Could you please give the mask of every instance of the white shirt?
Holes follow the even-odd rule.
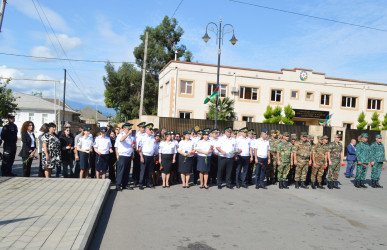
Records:
[[[177,149],[176,144],[174,141],[168,141],[170,142],[165,141],[161,141],[159,147],[159,154],[175,154],[177,153]]]
[[[148,136],[147,134],[143,135],[137,143],[139,148],[140,146],[143,154],[143,155],[148,156],[154,156],[155,151],[154,148],[156,141],[155,143],[155,139],[153,135]]]
[[[257,157],[262,158],[268,158],[268,151],[270,150],[270,146],[269,141],[268,139],[264,140],[261,138],[260,138],[255,141],[255,143],[254,148],[257,149]]]
[[[102,137],[102,134],[95,139],[94,148],[98,148],[97,149],[100,153],[104,155],[109,154],[109,150],[112,146],[110,138],[106,136],[104,137]]]
[[[220,151],[219,154],[220,156],[228,158],[233,158],[236,145],[236,141],[234,137],[227,138],[227,136],[222,136],[218,141],[216,145],[216,147],[218,147],[227,153],[224,156]]]
[[[128,136],[125,140],[121,142],[121,140],[125,135],[124,131],[123,133],[122,131],[117,137],[116,139],[115,146],[117,149],[118,154],[121,156],[125,156],[129,157],[132,156],[133,150],[132,144],[135,142],[135,137],[134,137],[131,135]]]
[[[146,133],[145,132],[141,133],[139,132],[140,131],[136,132],[136,135],[134,139],[136,142],[136,149],[138,150],[139,145],[138,144],[138,143],[141,139]]]
[[[205,141],[204,139],[199,141],[198,142],[196,145],[195,149],[197,149],[205,151],[209,151],[212,145],[213,148],[213,143],[209,140]],[[212,155],[211,151],[209,154],[198,153],[198,156],[210,156]]]
[[[187,140],[182,140],[179,142],[179,146],[178,149],[184,153],[187,153],[188,154],[194,150],[195,146],[193,141],[191,140],[185,141]],[[192,157],[195,155],[189,155],[186,157]]]
[[[27,132],[29,135],[31,139],[31,147],[35,147],[35,138],[32,132],[31,133],[27,131]]]
[[[90,146],[91,148],[93,146],[93,142],[92,138],[83,136],[81,137],[80,137],[78,145],[81,149],[81,150],[90,151]]]
[[[160,154],[159,153],[160,142],[156,142],[154,148],[154,154],[156,155]]]
[[[236,140],[236,148],[243,151],[238,155],[243,156],[250,156],[250,147],[251,139],[247,138],[249,137],[244,138],[242,137],[238,137]]]
[[[216,148],[217,143],[219,139],[219,138],[218,136],[215,140],[213,137],[210,137],[209,139],[212,143],[214,146],[213,153],[214,155],[218,155],[219,153],[219,152]]]

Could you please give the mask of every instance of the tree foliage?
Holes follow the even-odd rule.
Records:
[[[365,119],[365,115],[364,111],[362,111],[358,118],[358,120],[357,120],[359,124],[357,125],[357,129],[359,130],[363,130],[367,124],[367,121]]]
[[[234,100],[233,100],[228,97],[224,97],[226,98],[219,98],[218,103],[218,120],[231,121],[237,120],[236,119],[236,114],[234,111]],[[208,118],[212,120],[216,119],[215,118],[216,98],[212,98],[210,101],[209,105],[209,109]]]
[[[282,116],[281,115],[282,109],[280,106],[276,106],[274,109],[269,105],[268,105],[265,114],[264,112],[265,121],[264,119],[263,123],[269,123],[278,124],[282,120]]]
[[[372,116],[371,119],[372,121],[370,125],[371,125],[371,130],[380,130],[380,126],[379,128],[380,125],[379,114],[375,111]]]
[[[284,116],[282,118],[282,122],[285,124],[293,125],[295,123],[291,120],[294,118],[295,114],[293,110],[291,105],[290,104],[284,107]]]
[[[382,121],[382,127],[383,125],[382,130],[387,130],[387,112],[384,117],[384,121]]]
[[[12,94],[12,90],[6,87],[10,83],[10,79],[5,80],[7,81],[0,81],[0,126],[3,126],[3,121],[6,120],[9,113],[13,113],[18,110],[17,107],[16,99]]]

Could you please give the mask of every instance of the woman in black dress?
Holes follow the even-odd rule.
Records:
[[[183,188],[188,188],[189,186],[189,181],[192,170],[194,155],[195,155],[194,146],[194,141],[190,139],[190,133],[189,131],[185,131],[184,133],[183,131],[183,139],[179,143],[178,151],[179,155],[179,163],[178,168],[179,166],[178,172],[180,172],[181,176],[182,184]]]
[[[53,123],[49,123],[46,130],[45,134],[42,137],[43,146],[42,161],[43,166],[45,170],[45,177],[47,178],[51,178],[52,169],[56,169],[56,168],[61,166],[62,163],[61,158],[61,146],[60,141],[57,136],[55,132],[56,130],[56,125]]]
[[[169,181],[170,173],[172,168],[172,164],[175,163],[176,153],[177,153],[176,146],[175,142],[171,141],[171,136],[170,132],[166,132],[165,135],[164,140],[160,143],[159,156],[159,160],[161,167],[162,176],[163,182],[163,188],[168,187],[169,187]]]
[[[116,151],[115,144],[116,139],[116,135],[114,130],[111,130],[110,133],[110,138],[112,146],[113,151],[114,152],[109,154],[108,166],[109,172],[109,179],[111,180],[112,184],[115,184],[116,180],[116,174],[115,165],[117,161]]]
[[[31,165],[33,160],[35,156],[36,148],[36,141],[35,136],[33,132],[35,127],[32,121],[27,121],[23,123],[21,131],[21,135],[22,143],[23,143],[22,148],[19,154],[20,157],[22,157],[23,163],[23,177],[30,177],[31,169]]]
[[[74,176],[73,170],[74,156],[74,137],[71,133],[69,128],[65,128],[65,130],[61,133],[60,138],[62,154],[63,176],[65,178],[71,177],[72,179]],[[59,177],[60,173],[61,172],[57,172],[56,177]],[[70,170],[70,176],[68,172],[68,171]]]

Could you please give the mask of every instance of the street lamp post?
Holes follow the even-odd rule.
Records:
[[[223,38],[225,34],[230,33],[232,32],[233,34],[232,38],[230,39],[231,45],[235,45],[238,40],[235,38],[233,25],[229,24],[224,25],[222,30],[222,19],[220,18],[219,22],[219,26],[213,22],[208,23],[206,27],[206,32],[204,36],[202,38],[206,44],[208,42],[210,38],[208,34],[208,29],[210,25],[210,31],[214,32],[215,33],[217,37],[218,49],[218,55],[217,76],[217,87],[219,87],[219,91],[220,93],[220,85],[219,81],[220,73],[220,64],[221,48],[221,44],[223,44]],[[219,94],[216,97],[215,119],[215,128],[217,128],[218,107],[218,104]],[[225,26],[226,28],[228,26],[232,28],[232,30],[229,29],[225,30]],[[214,27],[214,25],[216,29],[216,33]]]

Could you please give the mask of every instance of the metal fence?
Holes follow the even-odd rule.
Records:
[[[287,132],[290,134],[296,134],[299,139],[301,132],[305,132],[308,133],[309,131],[309,126],[299,125],[295,125],[277,124],[259,123],[247,122],[247,126],[249,129],[253,129],[257,132],[258,136],[260,132],[263,127],[268,129],[270,134],[270,130],[278,130],[281,132],[279,133]]]
[[[166,128],[169,130],[171,130],[182,133],[183,132],[189,130],[198,126],[200,129],[209,128],[211,129],[214,128],[214,120],[194,119],[169,118],[165,117],[160,117],[159,119],[159,123],[160,129],[162,128]],[[219,129],[224,129],[224,128],[229,126],[233,127],[233,121],[218,121],[217,124]]]
[[[330,127],[323,127],[323,135],[324,135],[328,136],[328,141],[330,142],[332,138],[331,139],[331,134],[332,128]]]

